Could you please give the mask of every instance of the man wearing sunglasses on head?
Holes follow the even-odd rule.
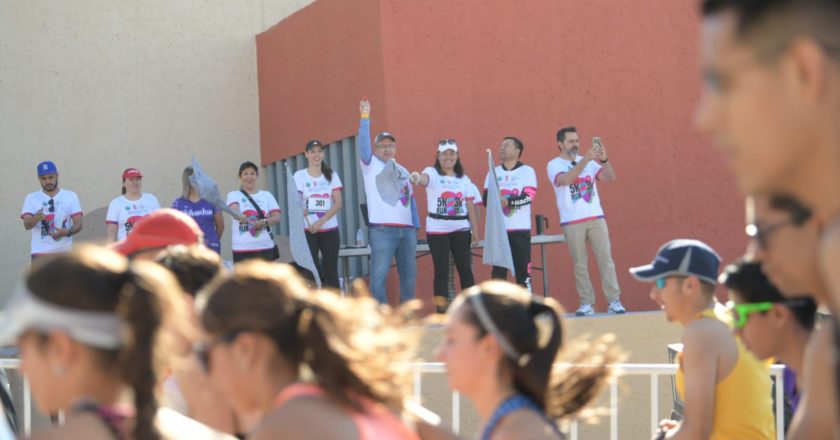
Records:
[[[592,248],[602,280],[603,292],[607,299],[609,313],[622,314],[626,312],[620,301],[620,290],[616,274],[615,265],[611,255],[611,246],[607,224],[597,188],[597,181],[616,181],[616,173],[608,158],[607,153],[599,137],[593,138],[593,146],[583,156],[579,155],[580,144],[577,129],[572,126],[559,129],[556,138],[560,155],[547,164],[548,177],[554,189],[557,205],[573,264],[576,283],[580,303],[576,316],[594,315],[595,293],[589,275],[587,241]]]
[[[747,202],[747,234],[752,238],[749,251],[753,259],[760,263],[764,272],[785,298],[792,299],[811,297],[819,307],[827,307],[831,298],[820,271],[817,250],[820,238],[820,226],[810,210],[796,198],[788,195],[776,194],[749,198]],[[805,348],[800,385],[802,394],[799,410],[795,413],[788,434],[789,439],[803,439],[824,438],[825,433],[840,432],[840,427],[836,415],[840,410],[837,397],[837,379],[835,375],[837,360],[834,354],[834,317],[818,322]]]
[[[748,350],[761,360],[776,360],[786,365],[784,377],[784,391],[786,412],[785,421],[786,430],[790,421],[788,415],[796,412],[801,394],[801,379],[803,371],[805,349],[814,328],[816,316],[816,303],[809,297],[786,299],[770,281],[762,271],[760,263],[743,260],[726,267],[718,281],[728,288],[730,301],[727,305],[732,315],[735,332],[741,339]]]
[[[662,420],[657,438],[678,439],[749,439],[770,440],[775,438],[775,427],[772,412],[769,367],[747,351],[742,342],[731,333],[732,319],[726,308],[717,301],[714,295],[720,259],[716,252],[706,244],[697,240],[677,239],[662,245],[651,264],[630,269],[631,274],[642,282],[654,282],[649,296],[660,305],[667,319],[683,326],[683,350],[678,356],[679,368],[675,377],[676,387],[684,403],[683,421],[679,422]]]
[[[42,255],[70,251],[72,244],[72,235],[77,234],[82,228],[82,209],[77,195],[71,191],[59,188],[57,166],[51,161],[44,161],[37,165],[36,172],[42,189],[27,195],[24,202],[21,213],[24,229],[32,231],[31,246],[31,259],[33,260]]]

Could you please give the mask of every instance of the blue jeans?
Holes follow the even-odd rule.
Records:
[[[400,302],[402,303],[415,298],[416,264],[416,248],[417,240],[416,230],[412,227],[404,227],[371,225],[369,232],[369,238],[371,250],[370,277],[370,287],[373,297],[383,304],[388,303],[386,288],[386,282],[392,258],[396,256],[397,268],[400,279]]]

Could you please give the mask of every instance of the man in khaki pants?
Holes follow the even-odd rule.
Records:
[[[576,285],[580,300],[580,306],[576,312],[577,316],[594,315],[595,294],[592,283],[589,278],[587,240],[592,247],[602,279],[602,287],[608,302],[608,312],[621,314],[626,312],[620,301],[620,292],[612,256],[608,230],[596,185],[597,181],[614,181],[617,175],[608,159],[606,151],[599,138],[593,138],[593,147],[583,156],[578,155],[579,147],[579,138],[575,127],[564,127],[557,132],[557,141],[560,155],[548,163],[547,168],[548,177],[554,188],[562,225],[573,262]]]

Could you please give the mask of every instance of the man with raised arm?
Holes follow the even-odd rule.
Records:
[[[381,303],[387,303],[386,281],[392,258],[396,258],[400,289],[400,303],[415,298],[417,229],[419,225],[415,198],[407,169],[396,163],[397,146],[395,136],[386,130],[376,136],[373,147],[371,146],[370,123],[371,104],[367,99],[360,102],[361,117],[357,139],[357,146],[364,182],[369,222],[369,239],[371,251],[370,276],[370,287],[372,295]]]

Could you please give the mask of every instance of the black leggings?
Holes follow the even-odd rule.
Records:
[[[233,262],[237,263],[251,259],[260,259],[268,261],[274,261],[274,252],[272,248],[267,250],[251,251],[233,252],[232,256],[233,258]]]
[[[338,259],[340,244],[340,237],[338,228],[330,231],[320,232],[313,234],[306,232],[306,238],[314,262],[321,278],[323,286],[336,289],[340,289],[338,274]],[[323,260],[319,263],[319,250]]]
[[[515,231],[507,233],[510,245],[516,278],[516,283],[526,288],[530,277],[529,268],[531,261],[531,239],[529,231]],[[507,277],[508,269],[494,265],[491,274],[491,278],[505,280]]]
[[[468,230],[442,234],[427,234],[426,238],[431,252],[434,266],[434,296],[448,298],[449,266],[449,254],[452,253],[456,269],[459,275],[461,290],[473,286],[475,282],[470,263],[471,256],[470,247],[472,233]]]

